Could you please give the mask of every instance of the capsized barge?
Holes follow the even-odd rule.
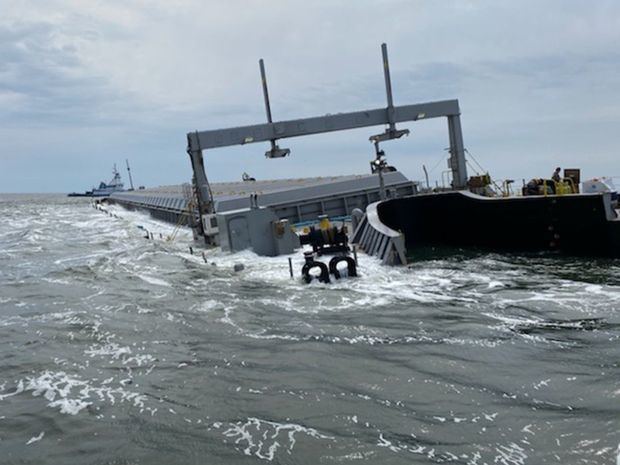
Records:
[[[234,211],[240,212],[253,209],[270,209],[279,220],[285,220],[292,224],[297,224],[316,221],[317,217],[324,215],[334,218],[348,217],[356,209],[364,210],[366,206],[380,200],[380,184],[377,175],[352,175],[323,177],[214,183],[210,184],[214,212],[202,226],[205,230],[217,228],[217,215],[229,214]],[[199,229],[200,225],[194,194],[190,185],[186,184],[112,193],[108,202],[119,204],[129,209],[143,210],[149,212],[153,217],[164,221],[186,225]],[[391,196],[399,197],[417,194],[417,184],[407,179],[402,173],[395,171],[385,174],[384,180],[385,187]]]
[[[262,124],[187,133],[187,148],[193,171],[193,184],[181,190],[116,193],[109,200],[133,208],[145,208],[162,219],[177,221],[185,215],[196,236],[209,245],[221,245],[223,249],[233,251],[249,248],[262,255],[275,255],[289,253],[301,244],[290,224],[316,220],[321,214],[333,217],[351,216],[354,229],[352,240],[369,254],[377,256],[386,264],[406,264],[408,255],[416,248],[432,246],[471,247],[502,251],[557,251],[561,253],[620,257],[620,225],[617,205],[609,192],[589,194],[547,192],[547,184],[532,186],[544,190],[544,195],[512,197],[479,195],[471,192],[473,178],[468,178],[458,100],[447,100],[399,106],[394,105],[386,45],[381,44],[387,103],[387,107],[374,109],[273,122],[263,60],[259,61],[267,121]],[[375,158],[371,163],[372,175],[350,178],[334,178],[278,181],[273,184],[249,181],[227,185],[210,184],[206,176],[204,152],[215,148],[269,142],[266,158],[275,159],[290,155],[290,150],[277,145],[282,139],[375,126],[384,125],[385,131],[369,137],[375,148]],[[397,123],[422,121],[433,118],[446,118],[449,148],[448,172],[451,179],[449,188],[420,194],[415,185],[387,164],[384,151],[378,145],[409,134],[409,130],[396,128]]]
[[[400,237],[410,257],[415,256],[416,250],[440,247],[461,248],[510,252],[555,252],[570,255],[620,258],[620,216],[612,201],[612,193],[574,194],[539,196],[501,197],[485,197],[466,191],[422,194],[387,200],[373,205],[369,209],[376,211],[375,224]],[[353,241],[364,244],[364,248],[372,252],[374,246],[363,237],[364,228],[359,228]],[[405,262],[399,258],[398,263]]]

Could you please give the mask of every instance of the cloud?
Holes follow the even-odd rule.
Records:
[[[0,161],[0,185],[9,190],[74,190],[86,175],[95,181],[128,155],[146,185],[182,182],[191,176],[184,149],[186,132],[196,129],[209,129],[265,121],[257,60],[265,57],[274,117],[283,119],[385,106],[384,88],[379,45],[388,42],[396,104],[452,98],[460,98],[466,143],[495,173],[508,176],[533,176],[563,161],[614,171],[614,127],[620,121],[617,79],[620,63],[620,5],[614,0],[587,2],[571,0],[509,2],[452,0],[439,2],[400,0],[369,1],[281,1],[233,0],[225,2],[142,0],[138,1],[0,0],[3,13],[0,23]],[[367,170],[369,130],[287,141],[293,150],[293,160],[263,161],[263,146],[251,146],[208,154],[210,176],[215,179],[236,179],[241,166],[259,176],[333,173]],[[414,178],[422,163],[433,166],[447,143],[444,122],[409,125],[416,132],[404,142],[390,144],[388,153]],[[26,188],[18,178],[26,169],[34,178]]]
[[[0,54],[3,64],[0,70],[0,97],[6,104],[1,117],[3,123],[18,127],[36,125],[61,124],[79,124],[91,118],[95,114],[84,110],[91,108],[100,108],[105,102],[109,102],[105,79],[101,76],[94,75],[83,69],[77,46],[58,33],[52,24],[45,22],[35,22],[26,24],[0,24]]]

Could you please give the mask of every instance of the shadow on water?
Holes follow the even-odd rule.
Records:
[[[552,252],[527,252],[522,253],[510,252],[500,253],[478,248],[434,247],[418,247],[408,252],[409,268],[415,268],[419,264],[426,265],[430,262],[442,262],[446,265],[483,266],[486,271],[503,271],[509,268],[529,271],[542,276],[571,281],[605,285],[620,285],[620,259],[580,256],[568,256]]]
[[[591,331],[609,329],[615,329],[618,325],[608,323],[605,319],[599,318],[587,318],[585,319],[559,320],[554,320],[542,321],[534,323],[517,324],[511,329],[516,332],[523,334],[530,334],[545,333],[557,331]]]

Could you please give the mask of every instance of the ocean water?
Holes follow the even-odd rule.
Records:
[[[59,196],[1,195],[0,206],[0,464],[233,464],[256,463],[301,464],[369,463],[394,464],[616,464],[620,432],[620,263],[615,261],[493,255],[457,256],[413,263],[410,267],[389,269],[360,254],[360,278],[333,283],[305,285],[289,278],[287,257],[262,258],[248,252],[231,255],[207,250],[205,263],[200,253],[190,254],[191,234],[181,230],[174,241],[165,241],[174,228],[140,213],[113,208],[114,217],[93,209],[88,199],[70,199]],[[293,255],[296,274],[302,265],[301,253]],[[154,233],[154,240],[145,240],[140,225]],[[233,264],[244,263],[245,270],[234,273]]]

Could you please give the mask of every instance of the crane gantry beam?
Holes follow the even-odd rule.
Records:
[[[443,117],[447,117],[450,152],[449,168],[452,172],[452,186],[456,189],[464,189],[467,183],[467,175],[464,146],[460,121],[460,110],[458,100],[447,100],[399,106],[393,106],[392,92],[386,46],[382,44],[384,75],[386,81],[387,107],[375,109],[272,122],[263,61],[260,61],[261,75],[268,121],[264,123],[237,127],[192,132],[187,134],[187,151],[191,159],[201,220],[204,214],[213,213],[213,201],[204,167],[203,150],[262,142],[271,142],[271,149],[266,152],[268,158],[277,158],[290,154],[290,149],[280,149],[276,142],[280,139],[291,138],[382,125],[387,125],[384,133],[370,137],[375,142],[399,138],[409,130],[396,130],[395,123]]]

